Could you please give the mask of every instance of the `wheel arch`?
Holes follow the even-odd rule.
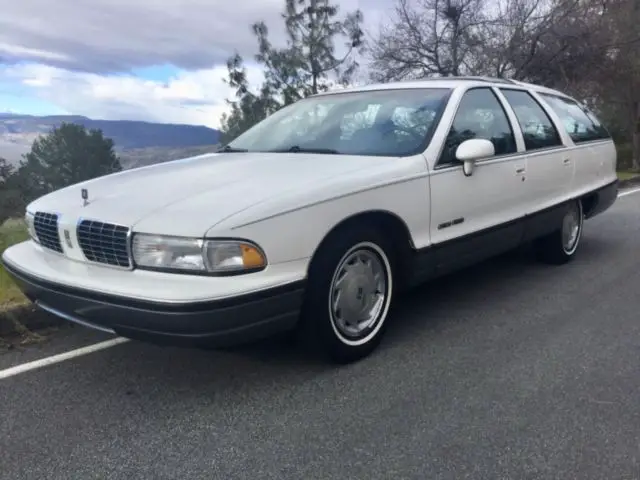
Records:
[[[579,200],[582,205],[583,213],[586,218],[590,218],[597,207],[599,199],[597,193],[590,193],[579,198]]]
[[[343,219],[332,227],[324,236],[313,251],[307,270],[307,275],[309,275],[314,265],[314,261],[317,257],[318,253],[337,235],[346,228],[350,228],[361,225],[375,228],[377,230],[388,239],[393,247],[397,262],[397,267],[400,269],[398,278],[402,279],[409,265],[409,260],[415,248],[409,227],[405,221],[398,215],[387,210],[379,209],[373,209],[352,214]]]

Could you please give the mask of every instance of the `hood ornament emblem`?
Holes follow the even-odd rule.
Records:
[[[84,188],[81,190],[81,194],[83,201],[83,206],[87,206],[89,204],[88,199],[88,190]]]

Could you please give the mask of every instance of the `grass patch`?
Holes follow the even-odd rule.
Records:
[[[16,286],[2,267],[0,265],[0,311],[4,310],[17,305],[25,304],[27,300]],[[22,220],[10,219],[0,226],[0,254],[8,247],[27,239],[28,235],[25,224]]]
[[[629,179],[637,177],[639,174],[635,172],[625,171],[618,171],[617,174],[619,180],[629,180]]]

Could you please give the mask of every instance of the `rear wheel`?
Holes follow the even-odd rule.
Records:
[[[368,355],[378,346],[384,333],[395,287],[394,270],[395,261],[392,247],[386,238],[376,229],[367,226],[359,227],[355,226],[347,228],[332,236],[318,251],[310,268],[308,288],[303,311],[301,330],[306,344],[337,362],[344,363],[355,361]]]
[[[569,204],[559,228],[551,234],[536,240],[534,245],[538,258],[546,263],[554,264],[558,265],[566,263],[574,257],[579,247],[582,235],[584,219],[583,207],[580,200],[575,200]]]

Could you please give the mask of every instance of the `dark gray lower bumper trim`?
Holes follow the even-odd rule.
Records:
[[[304,295],[304,281],[297,282],[263,291],[220,300],[175,305],[121,297],[61,285],[46,281],[27,274],[14,265],[4,262],[5,268],[28,298],[41,308],[63,319],[92,328],[134,339],[157,343],[182,345],[205,344],[209,346],[228,346],[250,341],[293,328],[297,322]]]

